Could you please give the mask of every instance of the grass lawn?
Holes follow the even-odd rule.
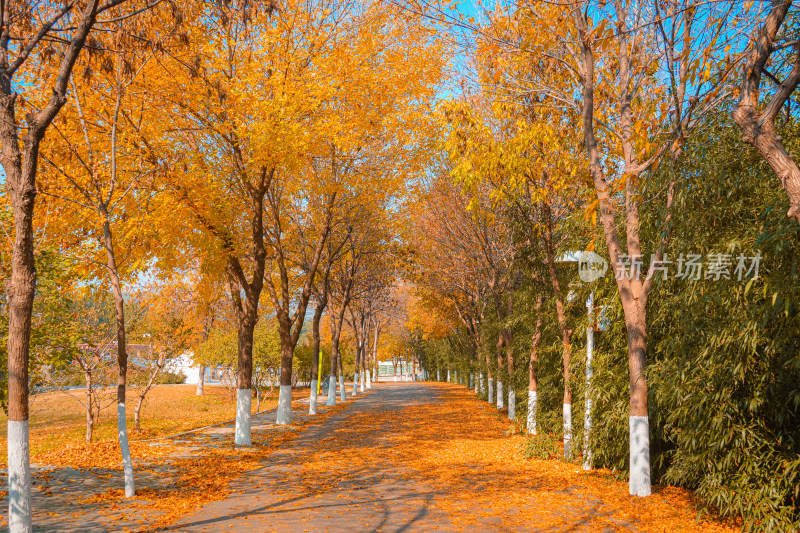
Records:
[[[140,389],[129,388],[127,392],[127,411],[129,438],[132,441],[162,437],[234,419],[235,415],[235,392],[225,387],[206,385],[203,397],[195,395],[196,385],[159,385],[149,390],[140,415],[141,431],[134,431],[134,413]],[[30,442],[31,462],[66,466],[53,459],[53,452],[62,447],[71,447],[85,442],[85,411],[81,402],[86,394],[82,389],[69,391],[41,393],[31,397],[30,418]],[[111,440],[116,440],[116,389],[108,388],[101,392],[103,408],[99,419],[95,422],[93,441],[98,444]],[[7,455],[7,416],[0,411],[0,462],[5,467]],[[261,411],[277,407],[278,387],[271,392],[262,394]],[[293,401],[309,396],[309,388],[298,388],[293,390]],[[86,451],[90,453],[93,445],[86,445]],[[256,403],[254,398],[253,407],[255,412]]]

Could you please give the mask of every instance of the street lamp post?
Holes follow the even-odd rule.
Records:
[[[583,470],[592,470],[592,452],[590,448],[590,434],[592,422],[592,399],[590,393],[593,374],[592,362],[594,347],[594,326],[593,322],[594,302],[594,291],[592,291],[587,301],[588,326],[586,332],[587,339],[586,344],[586,392],[584,422],[584,453]]]
[[[586,344],[587,348],[586,361],[586,378],[584,424],[584,455],[583,470],[592,470],[592,451],[590,445],[590,436],[592,421],[591,383],[593,375],[592,363],[594,348],[594,291],[592,290],[586,304],[587,308],[588,324],[586,331]],[[565,263],[578,263],[580,279],[588,284],[595,281],[604,275],[608,266],[607,262],[596,253],[588,251],[570,251],[562,255],[557,261]]]

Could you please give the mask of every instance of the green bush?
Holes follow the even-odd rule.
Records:
[[[156,377],[156,383],[161,384],[182,384],[186,379],[186,375],[179,371],[174,372],[168,371],[163,371]]]
[[[536,435],[529,435],[523,445],[522,453],[526,458],[543,459],[556,459],[561,456],[562,450],[558,444],[559,438],[551,432],[541,432]]]

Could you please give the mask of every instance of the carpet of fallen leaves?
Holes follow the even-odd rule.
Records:
[[[450,516],[457,529],[472,531],[488,528],[507,531],[534,530],[540,531],[605,530],[668,532],[677,531],[720,532],[739,531],[738,526],[707,517],[700,519],[690,491],[672,487],[654,487],[654,494],[647,498],[633,498],[628,493],[627,484],[614,479],[609,471],[584,472],[578,465],[556,460],[528,460],[519,451],[525,437],[509,434],[512,424],[497,409],[476,399],[473,393],[463,387],[439,383],[430,385],[443,402],[411,404],[403,409],[381,413],[359,413],[347,418],[347,425],[322,441],[319,452],[298,468],[305,485],[320,491],[333,491],[351,475],[356,482],[359,475],[379,464],[390,464],[406,470],[408,479],[416,479],[435,489],[431,507]],[[377,427],[377,418],[384,418],[384,429]]]
[[[277,430],[268,438],[254,438],[252,447],[245,448],[230,446],[219,448],[203,448],[191,457],[165,459],[170,462],[170,472],[177,472],[177,477],[170,477],[168,487],[159,489],[147,487],[137,490],[136,501],[132,502],[126,499],[121,489],[113,489],[102,494],[81,500],[79,504],[102,504],[105,512],[118,514],[123,521],[133,516],[146,531],[156,530],[169,525],[182,516],[198,509],[210,502],[223,499],[233,492],[229,483],[248,472],[262,467],[264,461],[274,450],[286,445],[297,435],[302,425],[288,429]],[[160,467],[163,462],[155,460],[148,463],[142,470],[148,470],[158,475],[164,475]],[[180,451],[171,447],[164,455],[171,451]]]
[[[123,490],[113,490],[86,500],[80,503],[102,503],[108,513],[118,513],[123,520],[132,516],[142,525],[142,531],[154,531],[170,525],[183,516],[199,509],[210,502],[222,500],[232,493],[231,482],[250,472],[263,467],[264,463],[272,452],[287,445],[304,429],[348,408],[349,402],[325,409],[313,419],[307,418],[295,422],[290,426],[280,428],[275,427],[265,432],[253,432],[252,447],[243,448],[230,445],[223,447],[202,447],[189,457],[175,458],[164,453],[165,459],[149,462],[146,468],[159,475],[160,467],[165,461],[170,462],[171,470],[179,473],[177,479],[170,479],[169,488],[137,490],[136,503],[125,499]],[[180,453],[180,447],[171,447],[169,452]]]
[[[85,413],[81,404],[84,392],[79,390],[39,393],[32,401],[30,415],[31,463],[80,468],[103,468],[120,469],[118,445],[116,439],[116,406],[110,391],[105,391],[106,401],[94,428],[93,443],[85,443]],[[134,410],[138,397],[138,389],[129,387],[127,416],[132,455],[136,459],[160,454],[151,447],[133,441],[158,438],[229,420],[235,415],[236,398],[226,387],[206,385],[204,396],[195,396],[195,385],[162,385],[151,389],[141,410],[141,431],[134,431]],[[0,412],[0,468],[5,467],[7,450],[6,441],[7,422],[4,413]],[[261,411],[277,407],[277,392],[262,398]],[[309,388],[293,389],[293,401],[309,396]]]
[[[401,479],[417,483],[433,495],[429,502],[432,512],[448,516],[455,530],[563,531],[576,530],[698,531],[715,533],[738,531],[737,525],[707,517],[700,519],[690,491],[669,487],[655,487],[653,496],[644,499],[629,497],[626,483],[614,479],[608,471],[584,472],[575,464],[554,460],[525,460],[520,451],[524,436],[511,434],[512,424],[492,406],[480,401],[466,388],[442,383],[427,385],[437,401],[410,402],[399,409],[395,405],[368,411],[344,412],[350,403],[323,410],[320,416],[298,420],[291,426],[253,432],[253,447],[238,448],[229,443],[209,445],[181,439],[157,446],[132,441],[132,452],[137,461],[137,470],[163,482],[138,485],[136,500],[129,500],[116,488],[93,495],[74,493],[76,505],[89,506],[110,519],[133,525],[132,530],[152,531],[164,527],[214,501],[222,500],[238,489],[234,481],[264,466],[275,450],[292,445],[292,440],[309,427],[341,413],[334,430],[324,435],[294,468],[303,492],[341,494],[343,484],[369,486],[366,480],[387,464],[401,473]],[[103,439],[89,445],[75,441],[39,452],[37,459],[43,462],[80,468],[119,469],[118,447],[114,439]],[[214,410],[200,410],[188,416],[196,427],[214,422]],[[180,394],[166,400],[166,404],[182,401]],[[72,518],[80,523],[80,513]]]
[[[232,444],[207,446],[193,442],[187,450],[185,443],[167,444],[154,448],[144,443],[132,443],[132,456],[142,456],[136,469],[138,476],[145,472],[166,478],[162,488],[138,487],[135,500],[125,499],[123,489],[114,489],[92,496],[75,499],[77,505],[91,505],[104,515],[122,522],[138,524],[142,531],[154,531],[170,525],[183,516],[201,508],[206,504],[224,499],[234,491],[230,483],[250,472],[263,467],[271,452],[288,445],[305,428],[346,409],[348,403],[324,409],[317,417],[297,420],[291,426],[271,428],[265,431],[254,431],[251,447],[237,447]],[[105,451],[99,452],[99,460],[73,452],[79,447],[72,447],[71,461],[75,467],[90,467],[105,463]],[[118,469],[118,444],[114,441],[108,441],[110,466]],[[96,444],[97,449],[106,450],[105,442]],[[58,457],[58,452],[53,451],[48,457]]]

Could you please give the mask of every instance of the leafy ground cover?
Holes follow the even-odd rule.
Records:
[[[100,417],[94,426],[94,438],[92,443],[85,443],[85,412],[80,402],[86,392],[78,390],[42,393],[33,398],[30,414],[31,463],[80,468],[115,468],[120,459],[116,435],[116,404],[113,399],[116,390],[104,389]],[[138,399],[139,389],[129,387],[127,416],[133,458],[154,453],[153,448],[137,441],[163,437],[230,420],[235,416],[236,398],[226,387],[206,386],[203,396],[195,395],[195,385],[161,385],[149,391],[141,411],[141,431],[133,431],[134,408]],[[5,413],[0,412],[0,463],[5,467],[7,450],[6,440],[7,424]],[[261,411],[277,407],[277,389],[270,394],[262,396]],[[309,388],[298,388],[293,391],[293,399],[297,400],[309,397]]]
[[[410,531],[443,530],[561,531],[738,532],[740,524],[703,512],[689,490],[658,485],[650,498],[629,497],[626,484],[606,470],[584,472],[579,465],[554,459],[527,459],[523,451],[527,441],[501,411],[478,399],[464,387],[442,383],[380,385],[375,392],[322,411],[316,418],[305,415],[306,403],[295,402],[292,426],[274,426],[271,412],[254,418],[253,447],[234,447],[231,424],[160,442],[157,446],[144,442],[134,444],[138,485],[136,499],[123,498],[116,447],[103,441],[94,445],[95,458],[62,457],[81,469],[60,468],[35,474],[38,497],[36,523],[67,531],[100,530],[112,523],[117,530],[152,531],[171,526],[181,531],[187,523],[213,527],[218,515],[231,516],[211,531],[249,531],[258,520],[269,530],[286,531],[316,523],[362,524],[368,529],[385,522],[388,504],[394,526],[407,522]],[[248,509],[239,498],[249,491],[254,508]],[[393,497],[381,493],[398,490],[409,499]]]
[[[492,529],[507,531],[564,531],[577,529],[587,531],[630,530],[654,532],[690,531],[720,533],[740,530],[738,523],[720,520],[699,507],[690,490],[656,485],[653,495],[647,498],[636,498],[629,496],[626,482],[617,480],[609,470],[583,471],[579,465],[558,460],[525,459],[523,452],[526,437],[512,433],[514,428],[504,412],[476,399],[472,392],[463,387],[442,383],[427,383],[439,401],[414,403],[399,411],[388,410],[381,413],[357,412],[347,419],[346,430],[334,432],[323,441],[315,454],[305,458],[299,470],[307,485],[317,491],[335,491],[350,481],[359,482],[365,470],[388,464],[404,469],[408,478],[436,488],[429,507],[449,515],[455,530],[470,531]],[[378,418],[384,418],[383,429],[375,425]],[[364,446],[363,442],[379,442],[379,445]]]

